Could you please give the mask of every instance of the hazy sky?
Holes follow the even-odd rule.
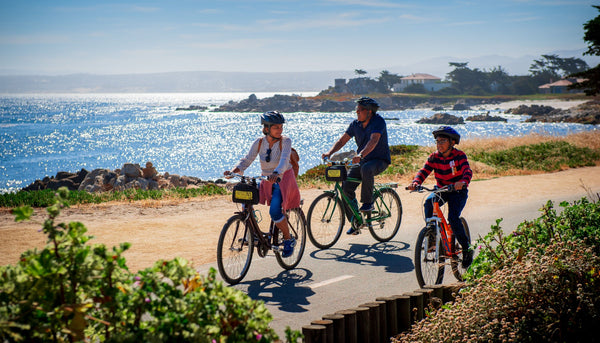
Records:
[[[594,1],[562,0],[333,0],[312,1],[308,0],[182,0],[157,1],[99,0],[0,0],[0,73],[82,73],[116,74],[179,71],[310,71],[369,69],[385,69],[391,66],[412,64],[425,59],[443,56],[466,58],[493,55],[516,57],[527,55],[539,56],[556,50],[572,50],[588,48],[583,39],[583,24],[600,14],[593,6]]]

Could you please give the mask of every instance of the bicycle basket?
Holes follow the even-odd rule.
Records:
[[[254,204],[259,204],[259,191],[257,187],[244,183],[239,183],[233,187],[232,198],[233,202],[237,203]]]
[[[347,177],[347,171],[344,165],[335,165],[327,168],[326,171],[325,176],[327,181],[345,181]]]

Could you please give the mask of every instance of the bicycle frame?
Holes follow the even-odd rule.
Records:
[[[334,194],[336,198],[341,199],[344,204],[348,206],[352,212],[353,216],[357,219],[359,225],[363,226],[372,222],[390,217],[390,210],[387,204],[383,202],[380,204],[376,202],[376,210],[379,215],[373,216],[369,212],[365,217],[365,214],[352,206],[351,200],[343,191],[340,181],[337,181],[333,190],[325,191]],[[385,183],[387,184],[375,184],[374,193],[374,199],[378,198],[381,188],[388,187],[393,188],[397,187],[397,184]],[[352,178],[348,178],[347,181],[360,183],[360,180]],[[333,214],[335,211],[327,212]],[[385,208],[378,208],[382,205]],[[336,206],[335,201],[332,206]],[[381,215],[382,213],[386,214]]]
[[[450,224],[449,224],[444,215],[440,205],[440,193],[450,191],[448,188],[438,188],[440,189],[430,190],[434,193],[434,197],[430,200],[433,202],[433,216],[427,220],[427,225],[433,224],[437,228],[436,233],[436,246],[439,246],[440,240],[444,248],[446,256],[451,257],[458,255],[461,251],[456,251],[452,245],[454,234]],[[435,257],[439,259],[439,256]],[[424,188],[422,189],[429,190]]]

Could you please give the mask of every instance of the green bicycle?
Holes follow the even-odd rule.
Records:
[[[329,166],[326,170],[326,180],[335,182],[334,189],[325,191],[316,198],[310,206],[307,216],[307,231],[310,241],[317,247],[321,249],[327,249],[331,247],[339,240],[345,224],[345,212],[347,211],[353,229],[359,233],[361,229],[367,228],[371,234],[377,241],[386,242],[392,239],[398,231],[401,223],[402,215],[402,205],[399,196],[393,188],[397,188],[397,183],[374,184],[374,210],[370,212],[360,212],[355,202],[351,201],[343,192],[341,183],[346,180],[361,183],[359,179],[347,178],[347,169],[350,165],[346,162],[335,162],[327,159],[326,162]]]

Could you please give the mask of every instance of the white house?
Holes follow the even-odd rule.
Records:
[[[442,82],[440,78],[429,74],[421,73],[417,73],[401,78],[400,84],[394,84],[392,88],[392,92],[402,92],[407,86],[415,84],[422,84],[427,91],[436,91],[443,88],[450,87],[452,83],[446,82]]]

